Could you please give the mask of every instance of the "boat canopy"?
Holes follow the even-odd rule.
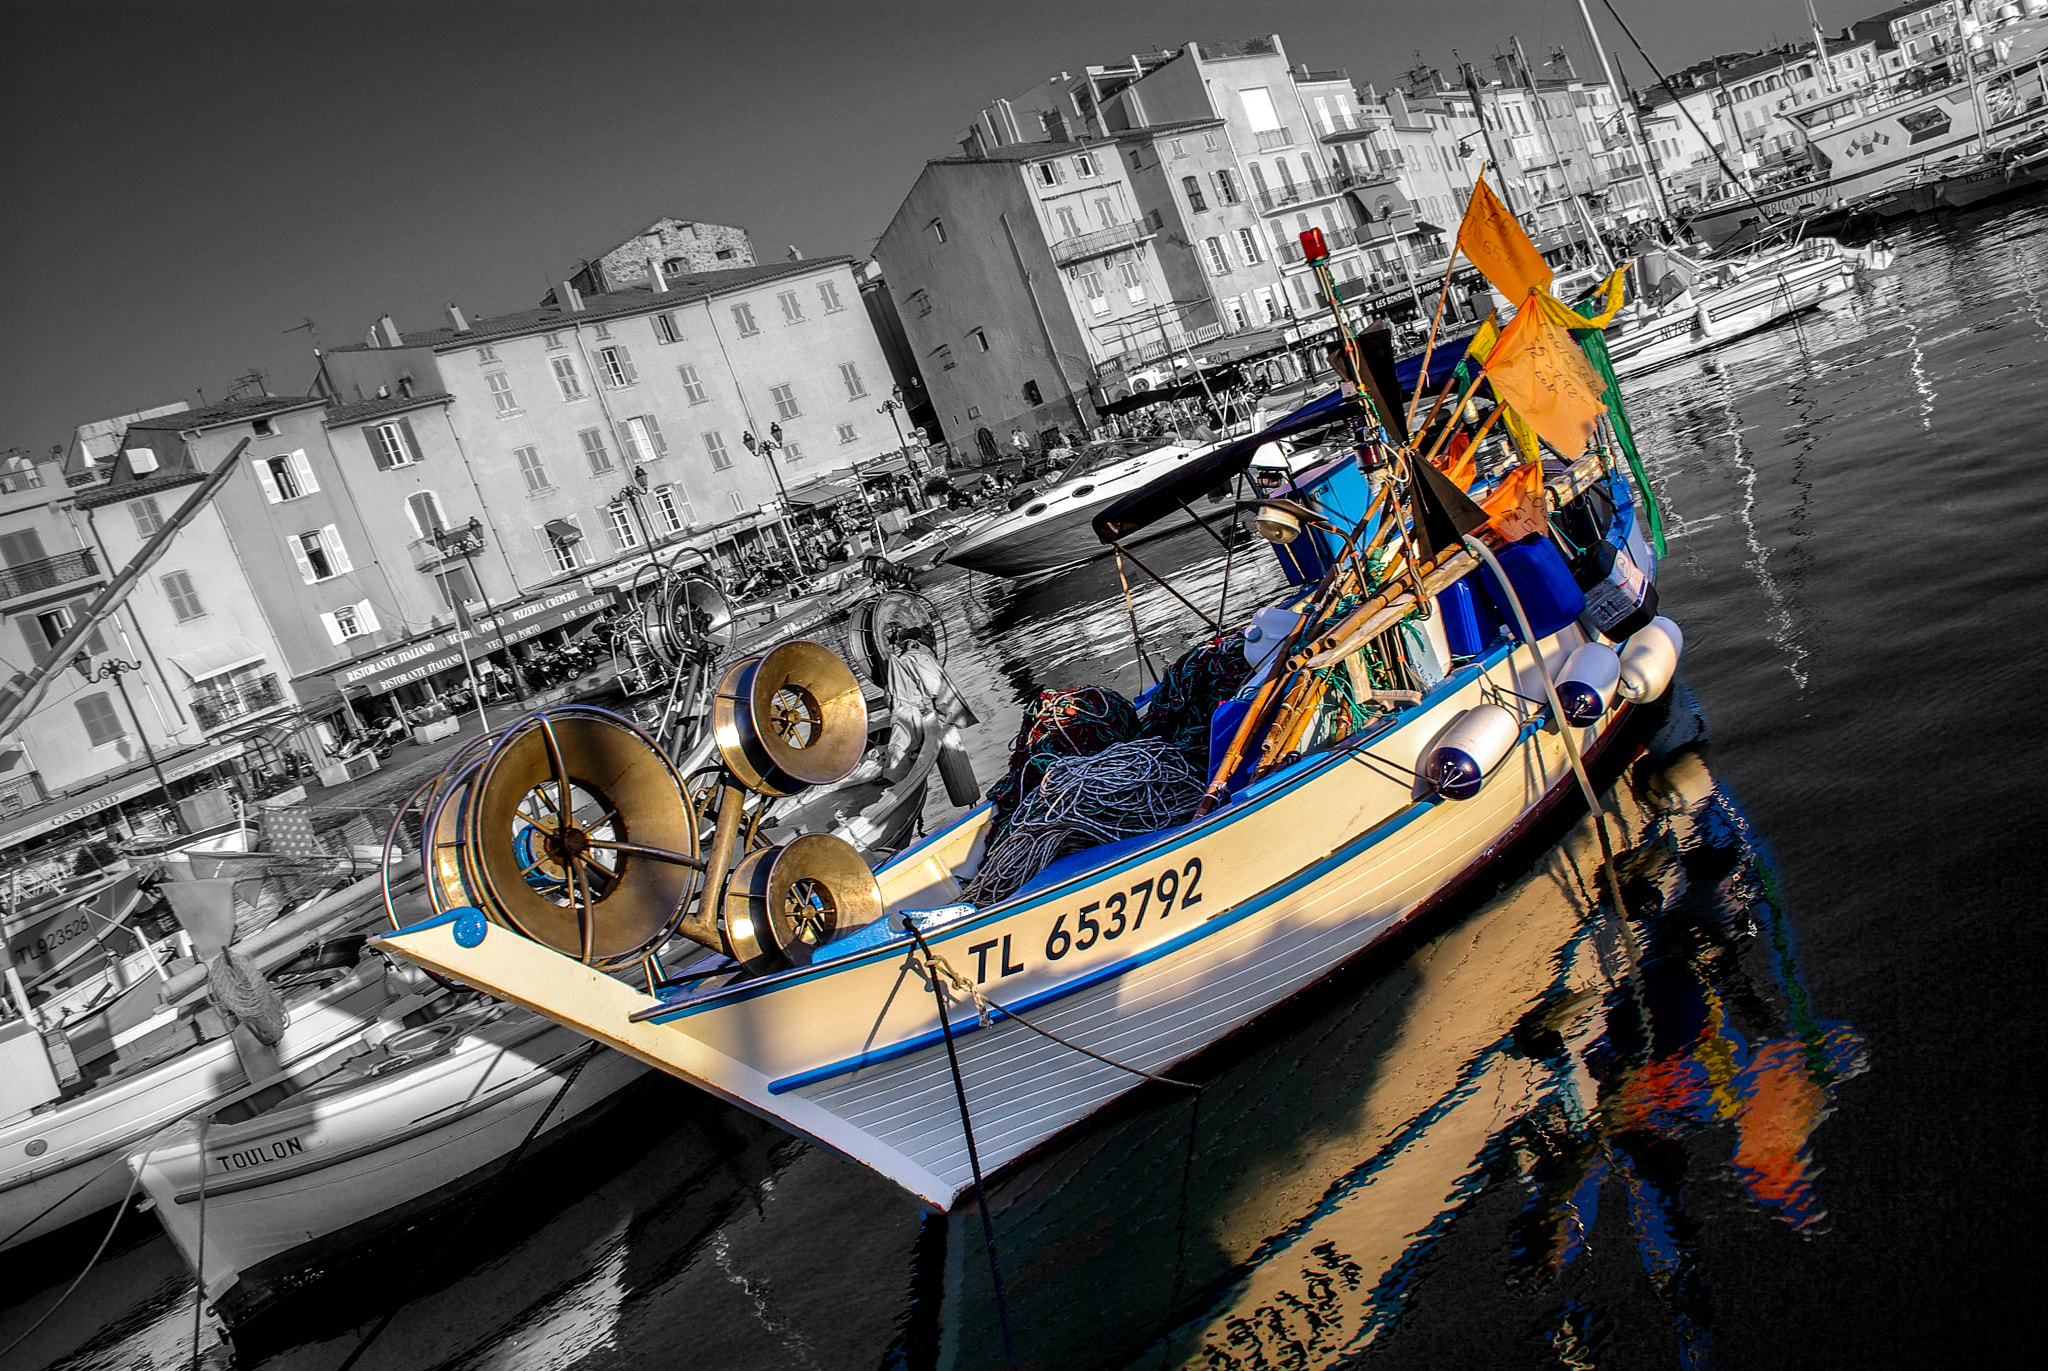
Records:
[[[1340,392],[1333,391],[1283,417],[1263,430],[1221,445],[1194,460],[1182,463],[1153,481],[1109,504],[1093,518],[1093,529],[1104,544],[1116,542],[1180,509],[1205,493],[1226,485],[1247,468],[1259,447],[1265,443],[1329,425],[1353,413],[1353,407]]]

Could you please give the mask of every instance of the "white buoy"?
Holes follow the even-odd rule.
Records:
[[[1487,702],[1461,713],[1438,739],[1423,776],[1438,793],[1447,799],[1464,800],[1479,794],[1487,775],[1504,759],[1520,737],[1521,721],[1503,706]]]
[[[1621,662],[1619,654],[1606,643],[1588,642],[1576,649],[1569,657],[1556,681],[1556,688],[1567,722],[1581,727],[1593,724],[1613,705],[1621,683]]]
[[[1662,695],[1674,677],[1683,646],[1683,636],[1678,624],[1661,614],[1628,639],[1620,654],[1620,694],[1633,703],[1654,700]]]

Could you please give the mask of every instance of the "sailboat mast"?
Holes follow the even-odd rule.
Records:
[[[1600,62],[1607,85],[1616,98],[1622,122],[1646,176],[1650,181],[1654,198],[1659,207],[1661,220],[1670,225],[1674,219],[1665,190],[1647,153],[1630,101],[1623,98],[1622,90],[1593,22],[1587,0],[1577,0],[1592,48]]]

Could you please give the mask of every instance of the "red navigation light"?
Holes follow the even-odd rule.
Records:
[[[1312,263],[1328,259],[1329,254],[1324,235],[1321,229],[1312,227],[1299,234],[1299,240],[1306,260]]]

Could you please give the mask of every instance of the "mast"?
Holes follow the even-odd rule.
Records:
[[[1536,109],[1538,123],[1545,145],[1564,177],[1564,197],[1573,211],[1575,223],[1583,226],[1609,271],[1613,271],[1616,265],[1606,243],[1593,224],[1589,213],[1573,187],[1570,172],[1565,163],[1551,129],[1549,109],[1535,79],[1519,37],[1513,38],[1518,63],[1526,89]]]
[[[1632,100],[1619,101],[1623,125],[1653,190],[1653,196],[1659,206],[1661,219],[1668,224],[1675,221],[1661,180],[1648,157],[1636,119],[1632,117]],[[1587,0],[1577,0],[1592,47],[1601,64],[1604,76],[1610,90],[1619,96],[1623,89],[1616,79],[1614,71],[1594,25]]]

